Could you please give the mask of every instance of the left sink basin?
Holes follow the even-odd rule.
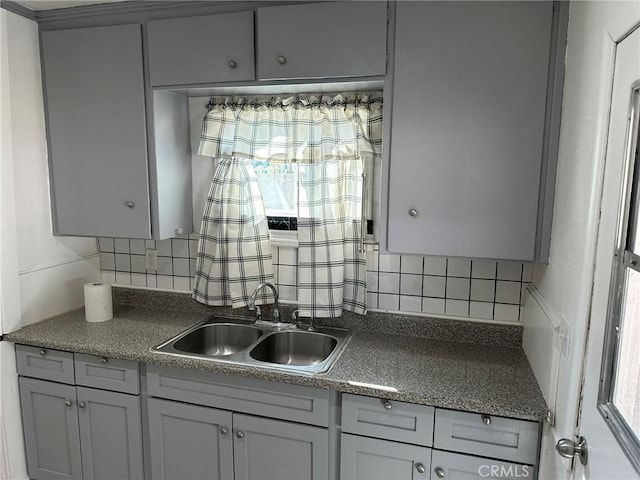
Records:
[[[173,348],[178,351],[190,354],[217,356],[227,356],[238,352],[244,350],[255,342],[262,336],[263,332],[253,326],[226,323],[202,325],[186,334],[173,343]]]

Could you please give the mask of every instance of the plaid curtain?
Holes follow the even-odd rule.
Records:
[[[247,305],[249,298],[260,282],[274,282],[271,248],[265,212],[261,194],[251,161],[239,158],[230,158],[220,160],[211,185],[202,221],[197,258],[194,289],[192,297],[198,301],[210,305],[241,307]],[[256,304],[272,302],[272,296],[265,292]]]
[[[365,185],[363,172],[379,159],[382,134],[382,96],[380,92],[372,94],[357,94],[326,96],[253,98],[229,97],[212,100],[204,120],[198,154],[221,158],[242,158],[275,162],[298,162],[298,306],[302,316],[332,317],[341,315],[343,309],[362,314],[366,313],[366,264],[362,247],[362,207],[363,191],[371,192],[371,183]],[[368,175],[369,182],[374,175]]]

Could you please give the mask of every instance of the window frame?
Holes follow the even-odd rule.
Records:
[[[607,319],[600,377],[600,385],[597,408],[616,439],[636,470],[640,472],[640,438],[632,429],[613,402],[615,387],[618,352],[621,338],[620,332],[625,296],[625,284],[630,269],[640,273],[640,255],[633,252],[633,247],[640,234],[640,228],[636,231],[640,214],[640,80],[631,85],[629,119],[626,136],[622,190],[619,202],[617,228],[607,312]]]

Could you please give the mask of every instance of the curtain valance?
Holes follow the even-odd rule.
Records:
[[[330,96],[307,96],[273,97],[266,99],[235,97],[214,98],[208,105],[209,109],[204,119],[198,154],[218,158],[240,157],[254,160],[311,163],[323,160],[349,160],[359,158],[365,159],[380,154],[382,133],[382,92],[367,94],[353,94]]]

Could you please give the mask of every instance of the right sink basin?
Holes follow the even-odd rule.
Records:
[[[335,337],[320,333],[304,331],[290,330],[273,333],[257,344],[250,352],[251,358],[263,362],[287,365],[309,366],[318,364],[326,360],[336,348],[338,341]]]

